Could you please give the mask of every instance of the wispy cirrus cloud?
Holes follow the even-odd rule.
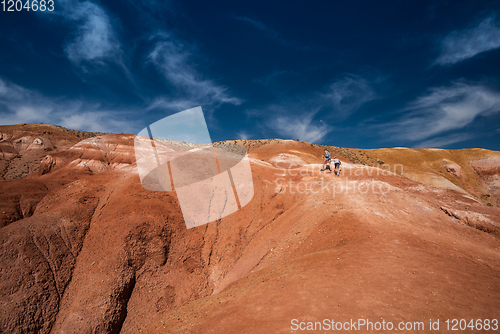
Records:
[[[321,122],[314,122],[315,111],[307,113],[303,113],[300,115],[280,115],[274,118],[270,125],[275,131],[288,138],[298,139],[309,142],[317,142],[321,140],[331,131],[331,127]]]
[[[0,117],[2,120],[2,124],[37,123],[42,123],[55,124],[74,129],[103,132],[130,132],[134,129],[132,120],[128,117],[128,112],[122,109],[111,110],[102,106],[98,103],[93,103],[89,101],[59,98],[57,99],[47,97],[35,91],[24,88],[13,83],[4,80],[0,78]]]
[[[157,105],[173,107],[178,106],[182,108],[191,105],[211,105],[225,103],[236,105],[243,103],[241,99],[230,95],[227,88],[214,82],[214,81],[207,79],[200,73],[196,69],[192,64],[194,64],[192,51],[193,47],[179,40],[175,39],[172,35],[165,32],[161,32],[153,36],[154,46],[148,56],[148,60],[161,72],[168,83],[177,89],[179,93],[176,98],[172,99],[163,97],[156,100]]]
[[[246,112],[251,117],[262,117],[267,128],[286,138],[299,139],[314,142],[318,142],[324,139],[334,128],[333,124],[337,124],[345,120],[365,104],[378,98],[369,80],[358,75],[350,74],[345,74],[334,81],[321,91],[290,98],[284,98],[277,103],[271,104],[259,109],[251,109]]]
[[[453,134],[445,136],[442,136],[423,141],[413,147],[420,148],[440,148],[445,147],[450,145],[468,140],[474,138],[474,136],[470,134],[466,133],[460,133],[456,134]]]
[[[58,7],[58,11],[46,12],[40,17],[50,20],[58,21],[67,27],[69,32],[67,42],[63,45],[63,49],[66,56],[74,65],[80,66],[84,62],[97,64],[101,64],[107,60],[116,61],[121,61],[120,57],[122,53],[120,41],[119,42],[115,28],[118,21],[112,18],[106,9],[98,3],[90,1],[62,0],[57,3]]]
[[[449,131],[462,129],[473,122],[477,116],[488,116],[500,112],[500,93],[479,84],[470,84],[463,82],[457,82],[448,87],[438,87],[430,89],[429,93],[415,100],[404,110],[405,115],[394,121],[378,125],[378,128],[388,135],[388,139],[418,142],[417,146],[431,144],[435,145],[440,144],[444,145],[460,141],[459,137],[445,134]]]
[[[250,138],[251,136],[245,131],[241,131],[237,133],[237,138],[243,140],[251,139]]]
[[[156,32],[145,38],[141,37],[133,42],[142,46],[146,45],[145,52],[141,50],[141,60],[153,66],[154,70],[164,78],[167,85],[166,89],[152,90],[144,85],[137,78],[143,74],[134,73],[129,69],[132,59],[127,59],[117,33],[121,26],[119,20],[103,6],[97,2],[89,0],[82,1],[74,0],[61,0],[59,12],[44,16],[44,18],[60,22],[69,27],[68,41],[63,46],[63,50],[69,61],[73,64],[79,77],[81,73],[104,74],[110,74],[117,67],[110,67],[101,65],[115,64],[125,75],[131,85],[130,89],[142,99],[146,105],[144,111],[174,112],[201,105],[210,113],[214,106],[225,103],[237,105],[241,104],[242,100],[230,94],[228,88],[211,80],[197,70],[196,61],[199,57],[195,45],[186,42],[178,38],[160,24],[162,13],[155,17],[155,11],[169,7],[168,3],[152,0],[145,4],[132,4],[140,16],[153,22],[153,28]],[[96,77],[80,77],[88,84],[102,85],[99,81],[93,81]],[[75,125],[79,119],[86,124],[84,119],[75,116],[71,118]],[[88,125],[94,127],[98,125]]]
[[[257,118],[262,120],[260,123],[266,136],[275,136],[276,134],[287,139],[298,139],[313,142],[317,142],[321,140],[330,132],[332,128],[328,123],[315,119],[321,107],[317,102],[308,98],[285,101],[279,103],[267,105],[261,108],[248,110],[245,113],[250,117]]]
[[[331,84],[328,88],[326,92],[321,94],[322,97],[326,105],[331,104],[336,114],[337,119],[342,119],[347,117],[360,108],[364,104],[378,97],[369,81],[359,75],[347,74],[342,77]]]
[[[483,20],[475,27],[468,29],[456,31],[452,32],[441,41],[441,52],[439,56],[435,61],[435,64],[442,65],[449,65],[457,63],[483,52],[495,49],[500,47],[500,27],[498,27],[495,21],[495,16],[490,16]]]
[[[70,61],[77,64],[83,61],[101,61],[104,59],[115,57],[120,54],[121,50],[120,44],[117,38],[109,17],[105,10],[100,6],[94,3],[87,1],[82,2],[69,2],[66,8],[64,18],[76,23],[76,32],[72,41],[65,45],[64,50]]]
[[[225,103],[237,105],[242,103],[241,99],[230,95],[227,88],[205,77],[196,70],[195,59],[196,47],[177,38],[169,31],[160,29],[148,39],[153,46],[147,53],[146,61],[152,63],[174,89],[174,93],[169,96],[161,95],[154,97],[149,109],[160,108],[176,111],[199,105],[210,106]],[[63,1],[63,12],[64,21],[72,23],[75,32],[73,39],[65,45],[64,50],[69,60],[86,71],[88,64],[103,64],[109,61],[119,65],[133,85],[135,91],[141,92],[141,87],[137,86],[137,82],[123,60],[123,54],[121,45],[118,39],[115,27],[119,23],[108,14],[104,7],[90,1],[79,2],[74,0]],[[169,5],[152,0],[148,5],[152,8],[162,8]],[[151,13],[145,10],[145,6],[134,6],[145,16],[152,19]]]

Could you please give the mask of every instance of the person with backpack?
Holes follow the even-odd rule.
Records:
[[[324,171],[327,165],[330,167],[331,156],[330,152],[326,149],[325,150],[325,154],[322,156],[324,160],[323,169],[322,167],[321,171]]]
[[[340,176],[340,167],[341,163],[339,159],[335,156],[333,160],[334,166],[334,170],[336,175],[339,176]]]

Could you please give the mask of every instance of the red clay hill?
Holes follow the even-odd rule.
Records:
[[[328,333],[327,324],[352,321],[364,332],[358,319],[364,319],[376,327],[403,324],[410,333],[409,326],[424,326],[422,332],[437,332],[429,327],[430,318],[445,332],[448,319],[467,320],[467,326],[483,323],[482,331],[495,333],[495,320],[500,318],[500,152],[477,149],[468,150],[394,149],[366,150],[327,147],[343,161],[341,177],[320,171],[324,146],[280,139],[222,142],[243,145],[249,153],[255,189],[253,200],[242,209],[218,221],[187,230],[175,192],[153,192],[142,188],[135,164],[133,135],[86,133],[49,125],[26,124],[0,127],[0,269],[0,333],[293,333],[299,327]]]

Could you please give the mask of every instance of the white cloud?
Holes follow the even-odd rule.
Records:
[[[122,117],[127,112],[123,110],[103,110],[99,104],[91,103],[84,101],[64,99],[50,99],[39,93],[0,79],[0,116],[3,124],[36,123],[56,124],[73,129],[103,132],[132,132],[134,129],[132,125]]]
[[[465,141],[474,137],[472,134],[461,133],[459,134],[453,134],[451,135],[438,137],[423,141],[413,147],[420,148],[438,148],[445,147],[452,144]]]
[[[298,139],[315,142],[321,141],[333,128],[329,123],[336,123],[344,120],[350,116],[366,103],[377,98],[377,96],[368,80],[358,75],[347,74],[328,85],[322,92],[315,92],[285,100],[257,109],[246,110],[246,114],[251,117],[262,117],[266,127],[287,138]],[[313,120],[320,115],[323,120],[319,121]]]
[[[242,140],[246,140],[250,138],[250,135],[245,131],[241,131],[237,133],[238,138]]]
[[[132,125],[126,121],[119,118],[120,114],[116,111],[89,111],[84,108],[76,113],[71,114],[55,115],[60,119],[59,124],[64,127],[72,129],[84,129],[88,131],[101,132],[121,132],[128,133],[132,132]]]
[[[197,101],[192,101],[188,99],[180,98],[170,98],[163,96],[161,96],[154,99],[148,106],[146,110],[149,111],[157,109],[160,109],[172,111],[180,111],[189,109],[198,106]]]
[[[314,124],[313,121],[314,113],[305,113],[299,116],[277,116],[270,125],[277,132],[287,138],[298,139],[309,142],[316,142],[322,140],[327,135],[330,130],[329,126],[322,124]]]
[[[113,28],[110,18],[102,7],[94,3],[87,1],[82,2],[70,1],[62,2],[64,10],[61,13],[63,19],[77,24],[76,33],[73,40],[67,44],[64,49],[67,56],[73,63],[78,64],[82,61],[100,61],[117,57],[120,53],[120,45]]]
[[[453,64],[472,57],[480,53],[500,47],[500,28],[496,26],[494,17],[490,16],[482,21],[479,25],[473,28],[465,30],[455,31],[444,38],[441,43],[441,53],[435,62],[436,64],[443,65]]]
[[[275,104],[267,106],[264,109],[248,111],[247,114],[254,116],[261,116],[265,119],[262,123],[264,126],[280,136],[287,139],[299,139],[304,141],[315,142],[321,141],[332,129],[329,125],[320,121],[315,121],[314,118],[319,110],[318,106],[310,104],[310,101],[288,101],[281,104]]]
[[[195,47],[178,39],[171,33],[160,29],[148,40],[154,44],[147,54],[146,61],[154,65],[156,70],[160,72],[173,88],[173,94],[156,96],[149,110],[160,107],[169,111],[177,111],[200,105],[209,111],[211,106],[223,103],[238,105],[242,103],[241,99],[230,95],[227,88],[205,77],[196,70],[194,56]],[[60,20],[69,25],[74,32],[69,41],[64,47],[67,58],[83,72],[87,72],[90,66],[97,65],[98,70],[102,69],[99,65],[112,62],[122,69],[137,94],[147,100],[148,92],[138,84],[129,68],[115,29],[121,23],[102,6],[98,3],[90,0],[81,1],[75,0],[60,0],[61,11],[43,17]],[[154,14],[170,6],[169,2],[153,0],[132,5],[137,11],[138,16],[154,25],[158,24]]]
[[[16,101],[31,97],[29,96],[32,94],[27,90],[19,86],[5,81],[0,78],[0,102],[5,99]]]
[[[184,96],[174,99],[167,99],[163,98],[163,103],[174,105],[180,104],[183,108],[186,103],[200,105],[227,103],[237,105],[241,104],[242,100],[238,98],[230,96],[226,87],[216,84],[214,81],[206,79],[192,66],[192,53],[186,45],[165,33],[154,35],[155,38],[159,38],[153,49],[149,54],[148,58],[162,73],[167,81],[182,92]]]
[[[348,74],[330,85],[326,93],[322,94],[326,104],[330,103],[334,109],[336,114],[336,117],[345,118],[349,116],[364,104],[376,98],[376,96],[369,82],[365,79],[357,75]]]
[[[392,139],[416,141],[422,141],[442,134],[448,131],[461,129],[473,122],[476,117],[480,115],[486,116],[500,112],[500,94],[481,85],[472,85],[461,82],[453,84],[451,87],[439,87],[431,89],[430,93],[417,99],[404,111],[408,112],[401,119],[381,125]]]

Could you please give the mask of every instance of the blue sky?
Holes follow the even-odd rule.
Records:
[[[322,144],[362,148],[396,147],[481,148],[500,150],[500,1],[309,1],[286,2],[190,1],[94,1],[54,0],[54,12],[0,12],[0,124],[36,122],[55,124],[80,130],[137,133],[147,125],[174,113],[198,106],[203,108],[212,140],[277,138],[296,139]]]

